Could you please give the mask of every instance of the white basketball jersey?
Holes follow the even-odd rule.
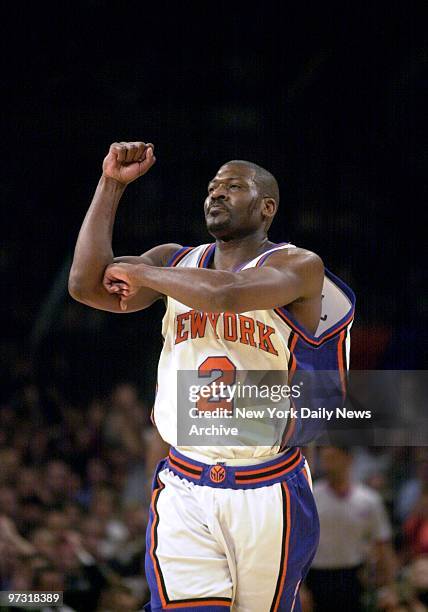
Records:
[[[323,312],[317,332],[314,336],[305,331],[285,308],[251,311],[243,313],[203,313],[194,310],[172,298],[167,297],[167,306],[162,325],[163,345],[158,368],[158,385],[153,415],[153,419],[163,439],[188,456],[211,462],[226,460],[266,459],[281,451],[281,443],[271,446],[177,446],[177,372],[187,370],[198,371],[202,368],[216,370],[216,365],[226,359],[239,371],[265,371],[277,370],[287,372],[298,367],[313,369],[310,362],[314,351],[320,356],[320,348],[327,345],[341,348],[333,352],[336,360],[333,365],[326,364],[325,369],[336,368],[347,369],[349,357],[349,328],[353,320],[354,298],[351,290],[332,274],[326,273],[323,294]],[[170,261],[169,265],[183,267],[207,267],[214,256],[215,243],[192,248],[187,246],[179,250]],[[242,266],[240,270],[261,266],[272,253],[278,250],[295,248],[293,244],[286,243],[275,246]],[[296,355],[298,340],[300,349],[300,360]]]

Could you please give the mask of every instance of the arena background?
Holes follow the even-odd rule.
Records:
[[[91,479],[111,493],[110,512],[117,515],[126,482],[146,462],[144,445],[114,431],[122,403],[129,403],[131,424],[148,430],[147,415],[153,399],[155,371],[161,345],[159,304],[144,312],[120,317],[86,308],[67,296],[67,278],[77,233],[100,174],[102,160],[113,140],[141,140],[155,142],[157,162],[148,175],[129,187],[119,208],[114,238],[114,254],[138,254],[163,241],[192,245],[209,242],[201,210],[208,180],[223,162],[235,158],[252,160],[272,171],[280,183],[281,205],[270,236],[275,241],[289,240],[319,253],[327,266],[350,284],[358,297],[351,363],[354,369],[425,369],[428,300],[423,286],[427,168],[428,13],[423,3],[343,3],[340,8],[320,3],[269,2],[250,7],[248,3],[108,3],[94,0],[53,5],[22,3],[6,7],[2,31],[2,147],[0,272],[3,280],[1,357],[0,510],[29,542],[36,528],[83,531],[82,521],[91,522]],[[417,449],[389,451],[388,467],[377,469],[382,478],[380,489],[393,521],[397,552],[404,550],[402,524],[394,509],[401,485],[414,476]],[[1,565],[1,588],[9,587],[13,576],[33,572],[24,559]],[[64,504],[78,500],[85,512],[66,522]],[[60,479],[74,478],[74,489],[51,487],[52,469]],[[58,553],[61,539],[50,542]],[[119,563],[109,563],[120,576]],[[411,556],[399,557],[404,567]]]

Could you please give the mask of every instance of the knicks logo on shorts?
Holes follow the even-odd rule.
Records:
[[[216,483],[220,483],[224,481],[226,476],[226,471],[224,467],[221,465],[217,464],[213,466],[212,466],[209,473],[210,479],[212,482]]]

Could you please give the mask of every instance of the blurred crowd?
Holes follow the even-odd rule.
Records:
[[[150,423],[150,405],[143,400],[135,384],[128,382],[117,383],[106,396],[94,398],[81,405],[73,404],[55,388],[48,394],[30,377],[22,376],[0,406],[0,590],[51,590],[64,592],[64,611],[133,612],[141,609],[148,596],[144,574],[145,530],[150,499],[150,483],[155,464],[168,450]],[[364,610],[404,611],[421,612],[428,609],[428,448],[368,448],[358,447],[348,454],[351,479],[370,490],[384,523],[377,531],[389,542],[386,554],[388,569],[377,564],[377,547],[368,548],[360,573]],[[322,449],[309,450],[315,484],[331,479],[334,489],[335,466],[345,464],[342,460],[327,461]],[[308,587],[302,591],[305,611],[315,610]]]
[[[44,414],[39,389],[32,383],[18,390],[0,409],[0,590],[47,590],[64,591],[64,603],[73,610],[120,610],[124,612],[138,610],[148,598],[144,570],[145,531],[150,494],[150,476],[156,462],[166,452],[149,422],[149,409],[139,398],[136,386],[125,383],[116,386],[109,397],[103,400],[94,400],[82,409],[67,405],[57,406],[63,418],[50,424]]]

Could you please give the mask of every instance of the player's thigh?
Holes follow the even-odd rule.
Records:
[[[204,600],[204,606],[208,602],[212,602],[212,606],[220,605],[223,610],[227,610],[231,599],[232,591],[232,582],[225,553],[210,531],[209,500],[203,500],[203,494],[209,496],[210,491],[187,482],[167,470],[163,470],[159,475],[158,486],[153,493],[147,537],[146,558],[146,573],[151,591],[152,598],[151,602],[153,610],[160,610],[186,600],[193,609],[198,600]]]
[[[319,522],[311,489],[305,475],[301,472],[288,481],[264,488],[246,491],[248,506],[243,513],[241,535],[243,545],[237,558],[237,587],[234,610],[239,611],[271,611],[297,612],[300,608],[298,594],[300,585],[307,572],[316,550],[319,536]],[[248,532],[245,538],[244,531]]]

